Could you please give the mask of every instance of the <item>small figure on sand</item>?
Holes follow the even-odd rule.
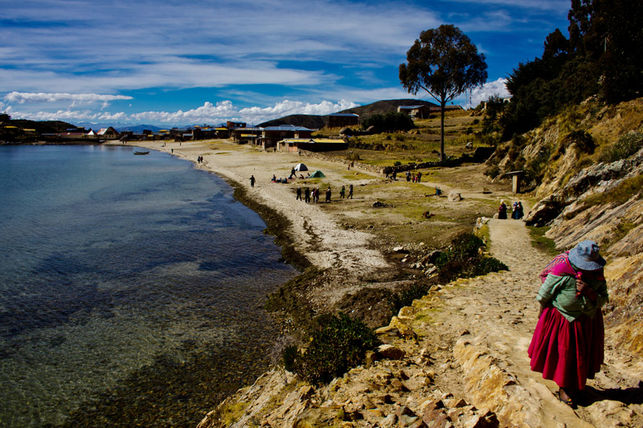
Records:
[[[507,206],[504,201],[505,200],[502,200],[498,209],[498,218],[501,219],[507,219]]]
[[[349,186],[349,190],[348,197],[349,199],[353,199],[353,184],[350,184]]]
[[[290,176],[288,177],[289,179],[296,178],[296,172],[294,168],[294,166],[291,170]]]
[[[253,189],[256,180],[255,179],[254,175],[251,175],[250,180],[250,184]]]
[[[420,183],[421,181],[422,173],[420,170],[417,174],[417,182]]]
[[[310,195],[310,188],[306,187],[304,190],[304,200],[306,203],[310,203],[311,200]]]
[[[329,186],[326,191],[325,195],[326,199],[324,200],[328,203],[332,202],[331,201],[331,187]]]
[[[271,179],[272,182],[276,182],[277,180],[276,176],[274,173]]]
[[[340,190],[340,195],[341,199],[344,199],[346,195],[346,192],[345,185],[342,185],[341,189]]]
[[[301,187],[297,187],[296,192],[296,200],[302,200],[302,189]]]

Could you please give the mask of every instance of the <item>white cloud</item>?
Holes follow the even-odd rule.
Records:
[[[476,88],[469,93],[464,94],[458,97],[455,102],[462,105],[463,107],[468,108],[477,106],[480,102],[485,101],[494,96],[498,96],[502,98],[507,98],[511,96],[506,87],[506,79],[502,78],[497,79],[497,80],[485,83],[482,87]]]
[[[44,111],[15,113],[16,117],[34,120],[57,120],[83,122],[144,123],[169,125],[210,124],[216,124],[228,120],[238,120],[254,124],[292,114],[307,114],[324,115],[357,106],[355,103],[345,100],[335,102],[325,101],[315,104],[289,100],[280,101],[269,107],[249,107],[238,109],[229,99],[216,103],[206,102],[200,106],[189,110],[165,111],[148,111],[130,114],[123,112],[98,112],[87,110],[60,110],[49,112]]]
[[[14,91],[5,95],[4,99],[9,102],[21,104],[29,102],[52,102],[71,101],[81,103],[90,103],[101,102],[103,103],[118,100],[129,100],[134,99],[130,96],[97,94],[87,93],[78,93],[74,94],[70,93],[41,93],[18,92]]]

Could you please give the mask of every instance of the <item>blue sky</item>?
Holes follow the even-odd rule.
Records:
[[[0,0],[0,109],[15,118],[67,121],[73,123],[181,125],[198,124],[218,124],[226,120],[240,120],[253,124],[290,114],[325,114],[383,99],[416,98],[432,101],[427,93],[407,94],[398,81],[398,65],[405,61],[406,52],[421,31],[448,23],[460,27],[486,57],[489,77],[486,86],[456,100],[460,105],[474,104],[491,95],[506,95],[503,80],[517,65],[541,55],[545,36],[558,27],[566,34],[569,0],[489,0],[409,1],[203,0]]]

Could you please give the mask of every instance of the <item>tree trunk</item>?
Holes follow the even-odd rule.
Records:
[[[444,136],[444,129],[445,109],[445,105],[446,103],[443,99],[440,104],[441,110],[441,124],[440,145],[440,162],[444,162],[446,159],[445,155]]]

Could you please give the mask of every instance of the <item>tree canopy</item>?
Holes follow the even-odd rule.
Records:
[[[446,103],[465,91],[472,88],[483,84],[487,78],[487,67],[484,55],[477,52],[477,48],[461,30],[452,25],[442,25],[438,28],[424,31],[407,52],[407,63],[399,65],[399,77],[403,86],[410,93],[417,94],[418,90],[423,90],[439,102],[441,109],[441,149],[440,158],[444,161],[444,112]]]
[[[624,0],[572,0],[568,18],[569,39],[558,29],[549,34],[546,38],[542,57],[520,64],[508,77],[507,88],[513,97],[502,118],[505,139],[538,126],[546,116],[555,114],[565,106],[578,103],[595,94],[610,104],[638,97],[643,89],[643,55],[640,50],[643,45],[643,3]]]

